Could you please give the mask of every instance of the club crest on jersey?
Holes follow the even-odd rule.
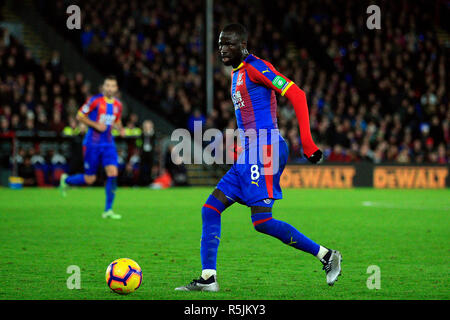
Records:
[[[88,104],[84,104],[82,107],[82,112],[84,113],[88,113],[90,108],[89,109],[89,105]]]
[[[243,84],[243,74],[245,73],[240,73],[238,76],[237,84],[236,85],[238,86]]]

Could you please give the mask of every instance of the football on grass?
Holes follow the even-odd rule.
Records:
[[[119,294],[127,294],[131,293],[135,291],[140,287],[142,280],[142,271],[140,267],[134,260],[127,258],[119,258],[121,259],[114,260],[108,267],[106,271],[106,280],[107,284],[111,290]]]

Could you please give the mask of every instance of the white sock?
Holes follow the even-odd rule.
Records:
[[[216,270],[214,269],[203,269],[202,272],[201,277],[205,280],[206,280],[210,277],[214,275],[215,277],[216,275]]]
[[[318,253],[316,256],[319,260],[323,259],[324,256],[328,253],[328,249],[322,246],[321,245]]]

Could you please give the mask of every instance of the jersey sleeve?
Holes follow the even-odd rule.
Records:
[[[122,108],[122,103],[118,100],[116,98],[116,102],[115,103],[117,107],[117,111],[116,116],[115,123],[119,123],[121,120],[122,112],[123,106]]]
[[[83,116],[88,116],[94,109],[98,107],[98,103],[95,101],[97,100],[96,97],[90,97],[92,98],[88,98],[86,102],[82,105],[78,111],[78,115],[79,114]]]
[[[250,80],[271,89],[284,96],[287,90],[291,87],[294,82],[276,70],[273,65],[264,60],[259,59],[248,64],[247,71]]]

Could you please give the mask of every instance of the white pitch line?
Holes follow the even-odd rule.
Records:
[[[370,207],[380,208],[395,209],[399,209],[420,210],[427,210],[427,211],[435,209],[442,210],[450,210],[450,207],[442,207],[440,208],[432,207],[414,206],[401,206],[388,203],[377,202],[369,201],[363,201],[361,206]]]

